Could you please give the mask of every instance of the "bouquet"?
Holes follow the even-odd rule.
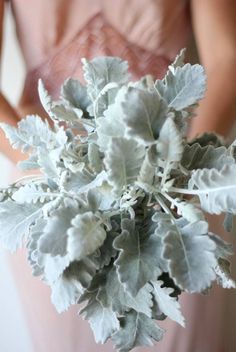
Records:
[[[214,134],[205,134],[188,143],[186,136],[189,122],[194,116],[193,110],[204,94],[206,82],[203,68],[199,65],[184,64],[184,51],[181,51],[162,80],[154,80],[148,75],[135,82],[130,81],[127,62],[115,57],[99,57],[90,61],[82,60],[86,86],[74,79],[67,79],[61,89],[60,100],[54,102],[40,80],[38,85],[40,100],[52,123],[31,114],[19,122],[17,128],[2,123],[1,125],[13,148],[19,148],[30,156],[18,165],[24,170],[39,170],[0,190],[0,241],[12,253],[25,243],[33,275],[38,276],[51,288],[51,300],[60,314],[74,304],[83,303],[80,314],[88,320],[97,343],[104,343],[111,338],[116,348],[122,352],[130,351],[137,346],[149,346],[163,338],[164,331],[156,322],[167,317],[184,326],[185,322],[178,299],[181,292],[194,293],[207,293],[214,281],[226,288],[236,287],[234,281],[230,278],[228,257],[232,254],[232,246],[211,231],[204,213],[225,214],[224,226],[229,232],[236,209],[236,183],[235,142],[227,146],[222,138]]]

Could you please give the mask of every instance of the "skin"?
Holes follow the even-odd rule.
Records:
[[[198,50],[201,63],[205,68],[207,76],[207,90],[205,98],[200,104],[197,118],[193,120],[189,135],[193,137],[206,131],[213,131],[226,136],[232,127],[236,116],[236,43],[236,4],[235,0],[192,0],[191,4],[192,22]]]
[[[20,116],[14,107],[13,108],[1,92],[0,93],[0,122],[4,122],[9,124],[13,126],[16,126],[17,122],[20,120]],[[2,130],[0,128],[0,151],[3,151],[5,155],[9,158],[15,163],[19,161],[24,159],[24,155],[20,152],[12,149]],[[4,1],[2,0],[0,2],[0,54],[1,56],[2,38],[3,23],[4,9]]]
[[[226,136],[233,125],[236,111],[236,25],[236,4],[235,0],[191,0],[191,8],[192,22],[198,50],[201,62],[205,68],[208,81],[207,90],[205,99],[201,101],[197,113],[198,117],[194,119],[189,132],[189,139],[206,131],[213,131]],[[14,109],[0,91],[0,122],[5,122],[15,126],[23,114]],[[22,153],[11,148],[2,131],[0,131],[0,150],[14,162],[24,159]],[[2,25],[4,13],[4,0],[0,0],[0,47],[1,49]]]

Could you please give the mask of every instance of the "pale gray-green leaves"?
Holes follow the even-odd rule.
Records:
[[[121,195],[128,185],[132,184],[136,180],[138,175],[145,155],[145,150],[143,146],[138,144],[135,140],[132,140],[120,137],[113,137],[111,140],[106,153],[104,161],[107,171],[108,177],[108,181],[113,187],[114,191],[117,195]]]
[[[65,82],[62,87],[61,92],[61,96],[64,101],[71,107],[82,111],[82,116],[87,118],[88,114],[87,109],[91,102],[87,94],[87,87],[83,85],[77,80],[69,78]]]
[[[165,100],[169,107],[173,108],[178,111],[185,109],[197,103],[201,99],[203,98],[206,87],[206,80],[204,71],[203,67],[197,64],[195,65],[186,64],[180,67],[175,67],[175,69],[168,72],[163,80],[156,80],[155,86],[157,93]]]
[[[184,51],[181,51],[169,69],[164,79],[155,81],[149,74],[136,82],[129,82],[128,64],[120,58],[101,57],[83,61],[85,84],[71,78],[67,79],[61,89],[60,100],[54,102],[41,80],[38,87],[41,102],[51,121],[32,114],[19,122],[17,128],[4,124],[0,124],[12,146],[28,153],[30,158],[20,163],[23,169],[36,169],[36,174],[19,179],[12,185],[0,191],[0,238],[5,247],[13,251],[27,241],[28,259],[34,275],[41,276],[42,280],[51,287],[53,303],[59,313],[80,302],[88,301],[81,313],[89,320],[97,342],[103,343],[111,337],[121,352],[128,351],[137,346],[150,346],[153,340],[160,341],[164,332],[153,322],[168,317],[183,326],[184,322],[177,296],[182,292],[206,292],[214,280],[224,287],[233,288],[235,284],[229,275],[228,257],[232,254],[232,247],[216,235],[210,233],[202,210],[217,214],[224,212],[228,214],[226,220],[227,230],[231,228],[233,216],[236,212],[236,164],[235,141],[228,148],[223,139],[213,134],[205,134],[188,143],[187,138],[188,122],[194,116],[193,109],[203,96],[205,88],[205,77],[203,67],[196,65],[184,64]]]
[[[179,287],[188,292],[200,292],[209,287],[211,283],[215,278],[215,273],[214,269],[217,264],[214,252],[216,248],[215,243],[207,236],[208,228],[208,224],[202,220],[194,223],[185,225],[181,229],[178,227],[173,227],[164,238],[165,247],[164,252],[164,257],[169,261],[169,269],[171,276]]]
[[[223,287],[224,288],[228,288],[228,289],[232,288],[236,288],[236,286],[235,282],[230,276],[230,264],[227,260],[220,258],[218,261],[218,265],[216,266],[215,271],[217,278],[217,283]]]
[[[54,197],[53,192],[50,192],[50,189],[45,187],[45,185],[33,183],[33,182],[20,187],[16,192],[15,191],[12,197],[13,199],[14,200],[20,204],[29,203],[35,203],[40,202],[42,203]]]
[[[13,127],[8,125],[4,123],[1,124],[1,127],[4,131],[11,144],[14,149],[20,149],[24,152],[28,152],[32,148],[42,147],[49,150],[60,146],[66,144],[67,138],[63,130],[60,129],[56,132],[52,131],[47,122],[42,120],[39,116],[35,115],[28,115],[26,118],[21,120],[18,124],[18,128]]]
[[[71,227],[71,223],[72,219],[76,216],[77,210],[71,207],[72,208],[61,208],[56,210],[51,216],[50,220],[48,219],[47,223],[44,229],[43,234],[39,241],[39,247],[40,251],[44,253],[48,253],[54,256],[58,255],[63,256],[67,254],[67,230]]]
[[[122,221],[122,232],[120,236],[115,239],[114,244],[115,248],[120,251],[119,256],[115,263],[117,267],[120,280],[128,291],[134,296],[136,296],[141,288],[150,280],[153,280],[162,272],[158,266],[159,262],[158,252],[159,254],[158,240],[154,234],[149,236],[142,233],[141,229],[135,227],[135,222],[127,219]]]
[[[108,108],[104,111],[103,116],[98,118],[96,121],[97,127],[96,131],[98,137],[97,142],[101,151],[105,152],[110,141],[112,137],[124,137],[125,133],[125,125],[123,121],[124,112],[122,108],[122,104],[125,100],[125,96],[127,91],[127,89],[124,85],[118,92],[115,99],[114,103],[108,106]]]
[[[182,137],[175,124],[172,118],[168,117],[170,118],[167,118],[161,129],[157,144],[157,150],[160,158],[164,159],[168,163],[172,162],[176,162],[180,161],[183,151],[183,146]]]
[[[82,59],[84,73],[84,77],[87,83],[87,88],[88,94],[91,100],[92,100],[93,106],[90,110],[95,117],[101,116],[108,106],[113,103],[118,89],[121,86],[128,83],[128,63],[124,61],[117,57],[100,57],[89,61]]]
[[[136,139],[138,141],[147,145],[153,143],[158,137],[162,126],[167,116],[168,112],[167,105],[164,100],[159,97],[155,92],[151,92],[135,88],[130,87],[126,95],[126,100],[122,104],[124,112],[124,116],[123,119],[127,129],[127,137]]]
[[[153,340],[160,341],[164,334],[164,330],[157,325],[153,320],[149,318],[145,315],[132,310],[127,313],[125,317],[121,319],[121,329],[117,333],[112,336],[112,340],[114,341],[115,345],[119,352],[127,352],[138,346],[152,346],[153,344],[152,338]]]
[[[181,325],[184,326],[185,324],[184,319],[181,313],[180,309],[180,305],[176,298],[171,296],[172,292],[173,294],[173,289],[164,287],[163,286],[164,283],[161,281],[155,281],[157,282],[152,281],[151,283],[153,286],[153,294],[159,308],[163,313],[171,319],[177,322]]]
[[[106,237],[106,232],[103,226],[101,221],[91,212],[87,212],[83,214],[78,214],[71,222],[72,225],[70,229],[68,229],[67,249],[70,256],[71,260],[78,260],[82,259],[88,255],[91,254],[102,245]]]
[[[120,324],[118,319],[115,313],[112,309],[110,305],[107,306],[102,304],[99,300],[95,298],[90,300],[87,306],[79,312],[88,320],[94,333],[96,343],[105,343],[112,334],[119,329]]]
[[[0,225],[1,223],[0,232],[0,237],[3,244],[7,249],[13,252],[17,249],[22,247],[23,243],[23,239],[29,235],[29,231],[30,227],[41,215],[41,207],[37,205],[19,204],[11,200],[7,200],[6,202],[0,203]]]
[[[79,297],[81,293],[81,289],[79,285],[76,281],[72,280],[64,275],[62,275],[52,284],[51,285],[51,300],[52,302],[55,306],[59,314],[60,313],[61,313],[69,308],[71,305],[76,304]]]
[[[191,145],[186,144],[184,150],[181,162],[182,166],[189,170],[194,170],[206,168],[208,169],[215,168],[220,171],[224,164],[235,164],[234,158],[230,156],[228,151],[226,147],[222,146],[216,148],[212,145],[208,145],[203,147],[198,143],[195,143]]]
[[[212,214],[219,214],[222,212],[230,212],[234,214],[236,213],[236,176],[235,178],[236,170],[236,164],[230,165],[225,164],[219,172],[217,169],[201,169],[194,171],[191,178],[189,182],[190,188],[193,189],[193,193],[198,195],[201,203],[201,207],[206,211]]]
[[[152,308],[153,304],[152,295],[152,286],[148,283],[140,289],[137,295],[133,296],[126,290],[124,285],[120,282],[116,268],[114,267],[107,275],[105,287],[106,292],[107,296],[111,303],[113,310],[117,312],[121,315],[126,311],[129,311],[131,308],[150,317],[152,316]]]

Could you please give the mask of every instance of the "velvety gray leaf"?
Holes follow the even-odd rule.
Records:
[[[13,252],[22,246],[23,239],[27,237],[29,233],[29,228],[37,219],[41,217],[42,212],[40,206],[37,205],[19,204],[11,200],[9,200],[0,203],[0,237],[3,244],[7,249]]]
[[[160,133],[157,144],[157,150],[159,154],[159,156],[167,162],[176,162],[180,161],[183,151],[183,145],[182,136],[178,129],[177,128],[172,118],[167,118],[162,127]]]
[[[44,109],[48,114],[51,118],[51,107],[53,103],[52,99],[45,87],[43,82],[42,79],[39,79],[38,84],[38,90],[40,101]]]
[[[155,167],[151,164],[148,153],[146,153],[145,157],[140,169],[140,172],[138,176],[138,183],[150,185],[152,185],[154,181],[155,171]]]
[[[187,220],[187,221],[191,223],[201,220],[205,220],[204,213],[198,208],[193,204],[189,202],[182,201],[178,201],[175,203],[177,210],[177,214],[180,215]]]
[[[39,251],[38,252],[38,261],[39,265],[44,267],[44,271],[43,280],[51,286],[59,279],[65,270],[69,265],[70,264],[70,260],[69,255],[62,256],[58,255],[56,256],[52,256],[49,254],[45,254]]]
[[[145,236],[142,239],[142,236],[132,220],[124,219],[122,222],[122,234],[116,238],[114,242],[114,247],[120,251],[119,257],[115,262],[118,272],[120,280],[124,285],[126,289],[132,296],[136,296],[141,288],[150,280],[154,280],[161,272],[159,267],[158,246],[159,242],[155,235]]]
[[[234,215],[228,212],[225,215],[225,216],[223,224],[223,228],[224,226],[225,231],[229,232],[233,232],[232,231],[234,227]]]
[[[84,170],[74,173],[70,173],[66,172],[65,174],[62,174],[61,183],[61,187],[62,185],[64,189],[71,192],[75,192],[75,193],[79,192],[81,188],[85,187],[93,181],[94,179],[93,175],[85,170]]]
[[[125,95],[127,91],[127,87],[122,87],[118,92],[115,98],[114,103],[110,105],[104,112],[102,117],[100,117],[96,120],[97,126],[97,130],[98,140],[97,142],[101,151],[104,152],[107,150],[107,147],[112,137],[124,137],[125,133],[125,125],[123,121],[124,113],[122,106],[122,104],[125,100]]]
[[[217,278],[217,283],[223,287],[224,288],[230,289],[232,288],[236,288],[236,286],[235,282],[230,276],[230,264],[227,260],[223,259],[219,259],[218,262],[218,264],[215,269],[216,274]]]
[[[195,143],[191,145],[186,144],[184,150],[183,156],[180,164],[188,170],[193,170],[206,168],[209,169],[214,168],[220,171],[224,165],[228,164],[229,165],[234,164],[235,162],[233,157],[229,156],[228,151],[226,147],[222,146],[216,148],[212,145],[208,145],[203,147],[199,143]]]
[[[105,293],[105,295],[99,292],[97,297],[101,302],[105,304],[108,300],[111,305],[113,310],[117,312],[120,315],[124,314],[124,312],[130,310],[131,308],[146,315],[150,317],[152,316],[152,307],[153,303],[152,298],[152,287],[150,284],[146,284],[143,288],[141,288],[136,296],[131,296],[128,291],[126,291],[122,283],[120,281],[116,269],[113,267],[108,273],[106,277],[106,282],[103,290]]]
[[[81,290],[79,286],[75,281],[67,279],[64,275],[62,275],[52,284],[51,285],[51,300],[54,305],[56,308],[58,313],[61,313],[67,310],[71,305],[76,304],[79,297],[81,293]]]
[[[126,126],[127,137],[134,138],[143,143],[148,145],[154,142],[158,137],[162,126],[167,116],[168,108],[167,110],[167,105],[164,100],[160,98],[155,92],[150,92],[130,87],[126,95],[126,100],[122,103],[124,114],[123,120]]]
[[[176,227],[176,230],[170,231],[164,239],[165,247],[163,255],[169,262],[169,271],[171,276],[179,287],[188,292],[200,292],[209,287],[211,283],[215,278],[215,274],[214,269],[217,263],[214,253],[216,247],[214,243],[207,234],[208,230],[208,224],[203,221],[199,221],[187,225],[180,229]]]
[[[126,187],[134,182],[139,174],[140,169],[145,155],[145,150],[143,146],[138,144],[136,141],[123,138],[119,137],[113,137],[108,147],[105,157],[104,161],[107,171],[108,177],[108,181],[113,187],[115,194],[120,195],[124,191]]]
[[[163,286],[164,283],[161,281],[152,281],[151,283],[153,286],[153,294],[157,304],[162,312],[169,318],[183,326],[185,326],[185,321],[180,309],[180,305],[176,298],[171,296],[174,290],[172,288],[164,287]]]
[[[18,122],[17,128],[8,125],[4,125],[4,129],[11,144],[14,149],[20,149],[24,152],[27,152],[30,148],[43,147],[48,150],[53,149],[66,143],[67,139],[65,132],[61,128],[56,132],[52,131],[47,121],[43,119],[36,115],[29,115],[23,119]]]
[[[101,302],[96,299],[91,299],[88,303],[86,307],[82,309],[80,313],[88,320],[93,331],[95,337],[95,341],[102,344],[106,342],[108,338],[110,338],[113,333],[119,329],[119,321],[117,318],[115,313],[110,306],[104,306]]]
[[[78,281],[82,288],[88,288],[98,269],[99,269],[99,265],[97,261],[95,256],[88,256],[83,259],[83,260],[79,261],[75,261],[71,262],[69,266],[65,269],[64,274],[68,279]]]
[[[216,148],[225,145],[225,142],[223,137],[222,136],[215,133],[207,132],[204,133],[188,142],[188,145],[199,144],[200,144],[201,147],[204,147],[210,145],[214,146]]]
[[[175,69],[179,67],[183,67],[185,63],[185,59],[186,49],[184,48],[182,49],[181,49],[179,53],[176,57],[174,61],[169,67],[169,68],[173,73]]]
[[[61,90],[61,95],[64,101],[65,101],[71,105],[71,106],[82,110],[83,112],[84,117],[88,117],[87,112],[87,108],[90,104],[91,102],[88,96],[86,86],[82,85],[79,81],[75,79],[69,78],[64,83]]]
[[[101,94],[102,90],[104,90],[107,85],[111,83],[114,83],[118,85],[118,87],[123,85],[127,83],[129,76],[127,72],[128,68],[127,62],[117,57],[99,57],[87,62],[86,58],[82,60],[83,63],[84,77],[87,83],[87,88],[88,94],[91,100],[95,103],[99,96],[100,98],[96,105],[96,111],[94,111],[97,116],[101,116],[108,106],[113,103],[118,89],[109,89],[105,94]]]
[[[171,107],[178,111],[186,108],[196,104],[199,100],[203,98],[206,87],[206,78],[205,73],[203,67],[197,64],[195,65],[191,65],[188,63],[181,67],[177,67],[173,70],[169,71],[168,72],[163,80],[156,80],[155,87],[158,93],[167,103]]]
[[[27,159],[22,161],[20,161],[17,163],[17,167],[18,167],[22,170],[31,170],[38,169],[39,167],[38,163],[38,159],[37,155],[33,154]]]
[[[15,192],[14,193],[12,198],[18,203],[20,204],[29,203],[35,203],[39,202],[43,203],[47,200],[49,200],[52,195],[53,191],[52,193],[46,191],[46,185],[43,185],[34,183],[30,183],[21,187]]]
[[[103,156],[101,152],[99,151],[99,147],[94,143],[90,143],[88,146],[88,155],[89,165],[92,170],[96,173],[100,173],[102,171],[103,167]]]
[[[210,239],[215,242],[216,247],[215,251],[215,255],[217,259],[221,258],[226,259],[230,256],[232,256],[234,252],[232,244],[228,243],[219,236],[215,234],[210,232],[209,235]]]
[[[199,197],[201,204],[202,209],[209,213],[214,214],[219,214],[222,212],[230,212],[236,215],[236,164],[231,165],[226,165],[219,171],[216,169],[202,169],[194,171],[189,182],[190,189],[196,188],[195,192]]]
[[[54,212],[48,220],[43,232],[43,236],[39,239],[39,248],[42,253],[47,253],[53,256],[59,255],[64,256],[67,252],[67,237],[68,239],[67,231],[71,226],[71,222],[78,212],[78,210],[74,208],[60,208]]]
[[[77,108],[73,108],[69,106],[65,106],[63,103],[57,102],[59,103],[54,103],[52,107],[51,108],[51,112],[56,120],[69,123],[73,123],[78,124],[83,115],[83,111],[81,109]],[[82,125],[81,123],[81,130],[83,130]]]
[[[67,231],[68,235],[67,245],[67,249],[70,256],[71,260],[80,260],[87,256],[87,255],[91,254],[102,245],[106,237],[106,232],[98,218],[90,211],[83,214],[79,214],[71,221],[72,227]]]
[[[27,255],[27,259],[31,267],[31,272],[33,276],[38,276],[43,274],[43,265],[39,265],[38,259],[39,255],[38,250],[38,241],[41,236],[42,236],[44,227],[46,226],[46,221],[42,218],[40,218],[31,226],[30,231],[30,235],[27,241],[26,245],[27,251],[28,249]]]
[[[157,325],[153,320],[149,318],[145,315],[141,313],[138,313],[134,311],[131,311],[126,314],[124,318],[121,319],[121,327],[119,331],[112,336],[112,339],[115,345],[119,352],[127,352],[138,346],[153,346],[153,340],[158,341],[162,339],[164,334],[164,330]]]

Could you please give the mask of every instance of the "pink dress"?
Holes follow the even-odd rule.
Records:
[[[182,47],[186,46],[190,31],[190,13],[188,0],[10,0],[16,24],[17,34],[25,60],[27,72],[23,93],[19,103],[19,111],[26,113],[43,113],[39,103],[37,91],[37,80],[42,77],[48,90],[54,97],[58,97],[60,84],[68,77],[81,78],[81,58],[85,57],[89,59],[99,55],[108,55],[119,56],[129,61],[131,73],[135,79],[149,72],[157,77],[162,77],[170,63]],[[31,334],[35,352],[112,352],[112,344],[96,345],[87,322],[76,316],[78,306],[58,316],[50,301],[50,289],[38,279],[31,276],[30,268],[26,260],[26,253],[22,250],[13,256],[9,256],[9,262],[16,280]],[[221,289],[215,289],[209,297],[197,295],[193,296],[183,296],[181,300],[187,323],[186,330],[169,320],[159,325],[166,327],[167,331],[164,341],[151,348],[140,348],[139,351],[186,352],[236,352],[235,334],[228,321],[232,317],[236,321],[232,310],[228,310],[226,302],[230,301],[232,294]]]

